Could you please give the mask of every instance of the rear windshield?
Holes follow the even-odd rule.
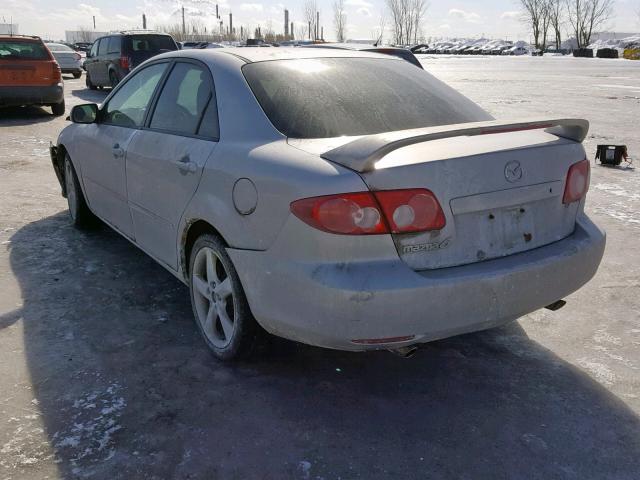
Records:
[[[478,106],[428,73],[404,61],[381,58],[322,58],[267,61],[248,64],[243,67],[243,73],[261,106],[275,127],[286,136],[296,138],[322,138],[364,135],[407,129],[489,120],[494,119]]]
[[[49,60],[50,58],[49,53],[42,43],[31,41],[9,40],[0,40],[0,59],[25,60]]]
[[[133,52],[158,52],[166,50],[167,51],[173,51],[177,49],[177,47],[172,37],[167,35],[131,35],[128,39],[129,46]]]
[[[73,52],[73,49],[63,44],[50,43],[46,45],[49,49],[51,51],[69,52]]]

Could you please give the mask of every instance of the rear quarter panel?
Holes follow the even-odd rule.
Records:
[[[197,191],[187,207],[178,230],[178,251],[182,251],[184,237],[188,228],[194,221],[205,220],[217,229],[230,247],[239,249],[266,250],[272,245],[290,215],[289,204],[297,199],[334,193],[366,190],[365,184],[356,173],[286,144],[286,138],[271,125],[246,83],[239,67],[243,63],[230,55],[219,55],[219,62],[208,62],[212,71],[218,104],[218,111],[220,127],[220,141],[215,153],[208,161]],[[240,178],[247,178],[254,184],[257,192],[257,204],[254,212],[248,215],[241,215],[235,208],[233,198],[234,185]],[[196,52],[192,55],[196,58],[203,52]]]

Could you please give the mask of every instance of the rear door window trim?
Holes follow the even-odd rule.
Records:
[[[142,126],[139,129],[174,135],[189,138],[219,142],[220,138],[220,124],[216,92],[214,81],[209,67],[204,63],[195,59],[185,58],[181,58],[172,60],[172,65],[168,68],[166,73],[159,83],[159,87],[154,94],[153,98]],[[159,98],[171,72],[177,63],[191,63],[203,69],[208,76],[211,89],[211,94],[208,103],[203,112],[198,125],[199,129],[207,109],[212,101],[215,102],[216,114],[217,122],[215,135],[210,136],[206,135],[190,134],[163,129],[153,128],[150,127],[151,119],[155,111],[157,104]]]

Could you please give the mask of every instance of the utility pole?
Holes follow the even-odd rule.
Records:
[[[146,16],[143,12],[142,19],[143,30],[145,30],[147,29],[147,25]]]
[[[290,27],[290,31],[291,39],[294,39],[295,34],[294,33],[294,24],[295,23],[291,22]]]
[[[218,4],[216,4],[216,18],[218,19],[220,18],[219,13]]]
[[[95,31],[96,28],[96,23],[95,16],[93,16],[93,27]]]
[[[311,39],[311,23],[309,20],[308,25],[308,37],[310,41]]]
[[[324,39],[323,27],[321,27],[321,34],[320,39],[324,40],[322,39]]]
[[[185,14],[184,5],[181,10],[182,12],[182,30],[183,36],[186,32],[185,23]]]
[[[284,11],[284,32],[285,38],[287,38],[289,34],[289,12],[286,8]]]
[[[316,12],[316,17],[315,34],[315,40],[319,39],[318,38],[319,30],[319,11]]]
[[[229,16],[229,31],[232,36],[233,34],[233,25],[232,14],[230,11]]]

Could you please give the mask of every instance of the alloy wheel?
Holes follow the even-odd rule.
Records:
[[[65,163],[65,183],[69,212],[71,217],[75,222],[77,211],[77,193],[75,188],[74,175],[73,169],[70,162],[67,160]]]
[[[198,251],[194,263],[191,277],[195,307],[198,321],[207,339],[217,348],[225,348],[232,340],[235,329],[235,296],[231,279],[222,261],[215,251],[208,247],[204,247]]]

